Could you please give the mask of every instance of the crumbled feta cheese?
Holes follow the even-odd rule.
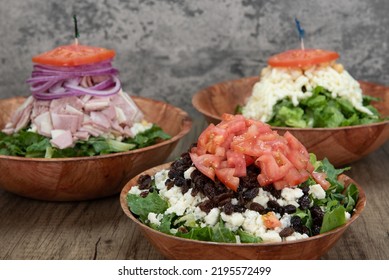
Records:
[[[200,207],[195,207],[194,212],[194,213],[196,220],[199,220],[203,218],[207,215],[207,213],[201,210]]]
[[[193,213],[196,204],[197,205],[198,204],[200,200],[199,196],[193,197],[191,194],[191,189],[190,189],[184,194],[182,194],[181,189],[180,187],[174,186],[173,187],[166,191],[162,193],[162,197],[167,198],[170,206],[165,212],[165,214],[174,213],[178,215]]]
[[[213,208],[204,218],[204,220],[207,225],[214,226],[218,221],[220,212],[219,208]]]
[[[348,221],[351,217],[351,214],[349,212],[345,212],[346,221],[347,219]]]
[[[309,187],[309,194],[312,194],[313,197],[319,199],[324,199],[326,196],[326,194],[324,190],[321,186],[320,184],[314,184]]]
[[[277,232],[273,230],[269,230],[264,233],[260,234],[260,236],[264,242],[281,242],[282,240],[282,239],[278,233],[279,232]]]
[[[266,231],[266,229],[264,225],[263,224],[263,220],[261,216],[258,212],[250,210],[246,210],[243,214],[245,218],[243,223],[242,226],[243,229],[248,232],[255,235],[258,235]]]
[[[259,190],[258,194],[253,200],[253,202],[255,202],[263,206],[263,207],[267,207],[267,202],[273,197],[269,192],[265,191],[261,188],[259,188]]]
[[[196,168],[192,166],[193,167],[189,167],[184,173],[184,178],[187,179],[191,179],[191,175],[192,173]]]
[[[138,186],[132,186],[128,193],[130,194],[139,195],[140,195],[141,191],[142,192],[139,188]]]
[[[261,73],[260,81],[255,84],[247,103],[243,108],[242,112],[245,117],[251,118],[265,122],[269,121],[273,114],[273,107],[278,101],[289,97],[295,106],[298,106],[300,100],[312,96],[312,90],[317,86],[322,86],[331,92],[333,98],[338,96],[348,99],[356,109],[367,114],[372,114],[368,108],[363,106],[362,99],[362,91],[358,82],[350,76],[346,70],[338,71],[339,66],[329,65],[315,65],[307,69],[288,68],[276,67],[274,68],[269,66],[263,69]],[[305,86],[306,92],[302,91]]]
[[[222,211],[220,217],[221,215],[222,220],[226,222],[225,225],[225,227],[230,229],[233,230],[237,230],[243,223],[245,219],[244,218],[242,214],[240,213],[235,212],[230,215],[228,215],[223,212]]]
[[[232,206],[233,205],[237,205],[238,204],[238,200],[236,198],[232,198],[231,201]]]
[[[283,229],[291,226],[291,216],[289,214],[285,213],[280,219],[281,225],[282,226],[276,229],[280,232]]]
[[[285,238],[286,241],[293,241],[307,238],[310,237],[306,234],[302,234],[298,232],[294,232],[293,234]]]
[[[166,187],[165,183],[168,178],[168,170],[164,169],[156,173],[154,176],[156,188],[160,190],[165,189],[166,189]]]
[[[156,224],[154,225],[160,226],[162,218],[163,218],[163,214],[158,214],[151,212],[148,215],[148,220],[149,220],[151,224]]]
[[[287,204],[291,204],[291,202],[296,202],[299,198],[303,196],[303,191],[299,188],[283,188],[281,192],[281,197],[285,199],[287,202]]]

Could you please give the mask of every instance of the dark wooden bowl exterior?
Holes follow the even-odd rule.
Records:
[[[166,132],[172,136],[171,140],[164,141],[152,146],[132,151],[99,156],[61,159],[38,159],[9,156],[0,156],[0,188],[19,195],[36,199],[54,201],[74,201],[94,199],[112,195],[119,193],[128,180],[143,170],[164,162],[181,138],[189,132],[192,122],[187,113],[177,107],[155,100],[139,97],[132,97],[145,114],[147,120],[157,124]],[[19,97],[0,100],[0,127],[4,127],[11,115],[19,106],[25,98]]]
[[[273,127],[273,129],[278,131],[282,135],[287,131],[291,132],[302,142],[309,152],[315,153],[320,160],[326,157],[336,166],[342,166],[356,161],[377,149],[389,139],[389,121],[372,124],[335,128],[308,128],[304,129],[280,127]],[[203,114],[208,122],[217,124],[221,119],[222,113],[234,113],[236,106],[245,104],[247,99],[251,94],[253,85],[258,81],[258,77],[250,77],[237,80],[222,82],[206,88],[198,92],[193,96],[192,101],[194,107]],[[366,82],[360,82],[364,94],[380,98],[381,102],[374,102],[373,104],[383,116],[389,116],[389,87],[387,87]]]
[[[155,248],[164,256],[169,259],[175,259],[179,260],[188,259],[234,259],[265,260],[274,259],[278,260],[285,259],[318,259],[334,246],[345,231],[360,215],[366,204],[366,197],[362,188],[350,178],[345,175],[341,175],[346,187],[351,183],[356,184],[360,193],[355,212],[349,221],[344,225],[329,232],[302,240],[283,242],[259,244],[237,244],[206,242],[180,238],[159,232],[141,223],[130,211],[127,204],[127,194],[131,187],[137,184],[138,177],[143,174],[153,175],[160,170],[169,168],[170,162],[150,169],[143,172],[132,179],[125,185],[120,195],[120,200],[121,206],[124,212],[133,222],[137,224],[146,237]]]

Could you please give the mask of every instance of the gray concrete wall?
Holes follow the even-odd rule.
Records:
[[[25,83],[32,69],[31,57],[61,44],[71,43],[73,36],[72,14],[77,13],[82,44],[93,45],[116,49],[117,55],[114,64],[120,71],[121,79],[126,90],[138,95],[166,101],[185,109],[194,117],[200,116],[191,106],[191,96],[201,88],[220,81],[258,74],[265,65],[268,56],[291,48],[299,48],[299,43],[293,17],[298,17],[306,32],[305,47],[337,50],[341,55],[341,61],[355,78],[389,85],[389,56],[388,52],[389,34],[389,0],[296,0],[292,1],[232,0],[139,0],[135,1],[113,0],[79,0],[75,1],[61,0],[0,0],[0,98],[29,94],[28,87]]]

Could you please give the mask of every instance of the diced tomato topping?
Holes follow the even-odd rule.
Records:
[[[320,184],[323,189],[326,190],[330,187],[330,183],[326,180],[327,176],[325,173],[321,172],[314,172],[313,171],[312,176],[317,183]]]
[[[227,158],[227,162],[229,167],[231,167],[235,168],[235,171],[234,176],[241,177],[246,176],[247,174],[247,169],[245,155],[241,153],[236,152],[232,150],[228,150],[226,154]]]
[[[258,121],[247,119],[240,115],[235,115],[223,114],[221,122],[217,125],[210,124],[199,137],[196,147],[192,148],[190,155],[194,164],[198,170],[214,181],[216,177],[229,188],[236,191],[238,189],[240,178],[247,175],[247,167],[254,163],[262,170],[257,178],[260,186],[265,186],[270,184],[274,185],[276,189],[282,189],[286,187],[293,187],[307,180],[313,171],[313,167],[309,160],[309,155],[307,149],[290,133],[287,131],[283,137],[276,132],[271,130],[270,126]],[[328,181],[316,179],[323,184]]]
[[[199,171],[211,179],[214,180],[215,176],[215,169],[219,168],[219,166],[221,162],[221,158],[217,156],[211,154],[197,155],[193,153],[190,153],[191,160]]]
[[[274,229],[281,226],[281,222],[280,221],[276,216],[274,212],[269,212],[263,215],[262,214],[262,219],[264,224],[266,228],[270,229]]]
[[[237,190],[239,186],[239,178],[234,175],[235,173],[235,168],[223,168],[219,169],[216,169],[215,172],[217,177],[223,184],[229,188],[234,191],[238,191]]]

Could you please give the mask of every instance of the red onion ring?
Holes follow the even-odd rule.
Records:
[[[36,99],[48,100],[60,98],[68,96],[91,95],[96,96],[108,96],[116,94],[121,90],[121,83],[117,76],[118,70],[112,67],[110,59],[99,63],[69,67],[60,67],[36,64],[35,63],[31,78],[27,79],[27,83],[29,83],[32,94]],[[79,86],[81,79],[86,76],[108,76],[111,77],[91,87],[87,88]]]

